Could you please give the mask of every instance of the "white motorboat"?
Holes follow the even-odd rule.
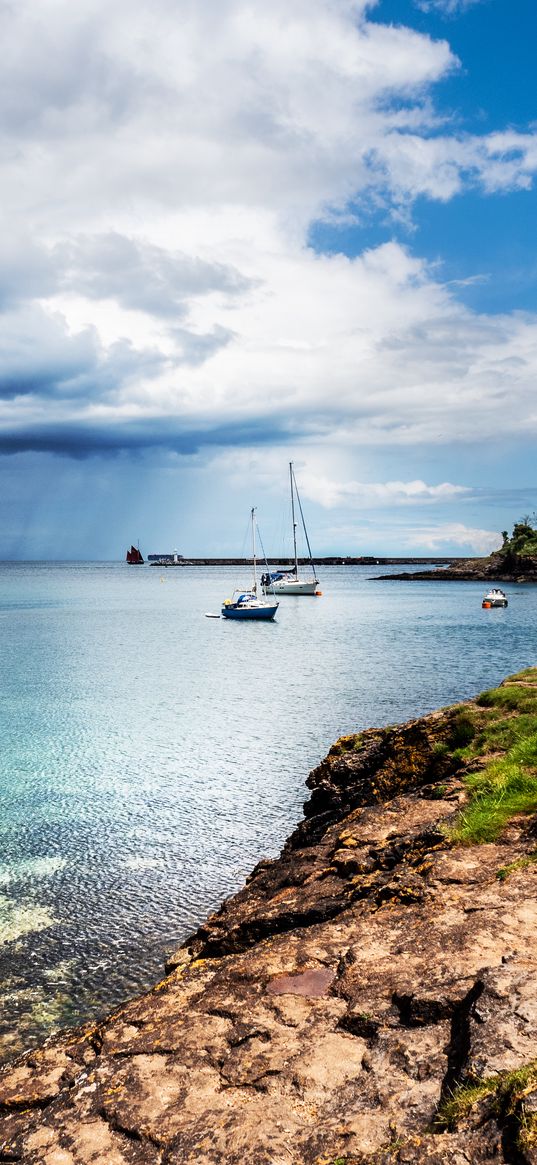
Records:
[[[493,587],[489,590],[482,600],[482,608],[504,608],[508,606],[508,599],[502,589]]]

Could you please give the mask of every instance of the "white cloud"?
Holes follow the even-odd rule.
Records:
[[[336,522],[328,529],[318,532],[335,554],[341,552],[351,555],[365,554],[381,557],[397,554],[405,555],[449,557],[479,557],[488,555],[502,544],[502,538],[496,531],[466,525],[456,520],[434,523],[406,521],[398,516],[397,521],[393,522],[388,508],[384,516],[375,517],[374,525],[367,523]]]
[[[403,201],[423,195],[439,201],[448,201],[465,188],[478,186],[489,193],[530,188],[537,166],[537,135],[512,132],[491,133],[483,138],[470,135],[437,135],[429,137],[409,132],[391,132],[385,135],[373,152],[372,158],[376,159],[395,198]]]
[[[537,169],[537,135],[502,131],[480,137],[450,133],[433,108],[434,85],[459,67],[448,45],[412,30],[368,21],[368,0],[205,0],[156,0],[150,10],[136,2],[26,0],[2,8],[3,65],[0,88],[3,113],[0,148],[6,262],[0,282],[5,370],[0,425],[3,446],[43,448],[56,427],[76,426],[77,450],[97,415],[108,445],[150,442],[192,447],[204,439],[251,443],[252,428],[288,438],[368,444],[437,443],[537,430],[533,391],[537,369],[537,323],[531,316],[481,317],[462,307],[433,270],[401,246],[389,242],[354,259],[316,254],[305,244],[313,220],[348,215],[349,201],[376,200],[401,215],[419,194],[444,201],[469,184],[490,191],[527,187]],[[63,387],[72,361],[80,367],[70,407]],[[326,488],[358,499],[365,486],[352,482]],[[408,483],[391,483],[398,499],[409,498]]]
[[[405,532],[403,536],[403,543],[412,547],[419,546],[432,553],[451,553],[453,547],[460,547],[465,554],[469,552],[481,556],[487,555],[502,545],[502,538],[497,532],[478,528],[472,528],[457,522],[453,522],[436,526],[426,527],[416,527],[410,531]]]
[[[467,487],[459,486],[446,482],[431,486],[420,480],[405,481],[390,481],[383,483],[372,483],[353,481],[335,482],[311,473],[301,472],[301,489],[304,496],[326,508],[367,507],[378,506],[423,504],[429,502],[451,502],[471,492]]]
[[[437,11],[449,16],[459,14],[480,3],[487,2],[487,0],[415,0],[416,6],[420,9],[425,12]]]
[[[335,480],[326,476],[319,467],[328,460],[319,451],[310,449],[293,464],[302,497],[326,509],[369,509],[373,507],[388,508],[394,505],[420,505],[434,503],[450,503],[472,495],[472,488],[447,482],[430,485],[421,480],[376,482],[362,482],[354,480]],[[280,495],[287,489],[286,450],[280,447],[268,450],[248,448],[218,453],[211,458],[211,467],[220,478],[225,477],[237,486],[241,482],[254,480],[265,495],[267,491]]]

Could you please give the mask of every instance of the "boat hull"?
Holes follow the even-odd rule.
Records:
[[[278,607],[278,603],[257,607],[243,607],[223,606],[221,612],[223,617],[228,619],[243,620],[256,620],[269,621],[274,619]]]
[[[318,587],[318,580],[293,580],[274,582],[264,588],[264,594],[285,595],[315,595]]]
[[[504,608],[508,606],[508,599],[504,592],[499,588],[492,588],[484,597],[482,603],[482,608]]]

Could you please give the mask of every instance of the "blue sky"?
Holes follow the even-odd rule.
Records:
[[[267,551],[283,552],[288,460],[294,461],[317,554],[484,554],[498,542],[498,532],[537,507],[534,454],[537,419],[537,262],[536,249],[537,100],[533,60],[537,15],[529,0],[302,0],[204,0],[155,0],[155,4],[118,0],[112,11],[102,0],[28,0],[0,11],[3,41],[0,271],[0,558],[118,558],[138,538],[145,554],[179,547],[186,555],[241,553],[248,508],[257,505]]]

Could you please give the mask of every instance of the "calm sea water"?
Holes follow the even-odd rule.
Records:
[[[129,567],[124,564],[31,564],[0,564],[0,649],[2,684],[0,772],[0,965],[4,1005],[0,1028],[0,1055],[15,1053],[54,1028],[97,1016],[161,976],[164,959],[224,896],[236,889],[259,858],[276,854],[301,813],[305,777],[339,734],[398,721],[471,695],[537,660],[537,587],[510,586],[508,610],[482,611],[481,584],[370,582],[371,568],[324,568],[321,598],[282,599],[275,624],[238,623],[205,619],[245,576],[238,569]]]

